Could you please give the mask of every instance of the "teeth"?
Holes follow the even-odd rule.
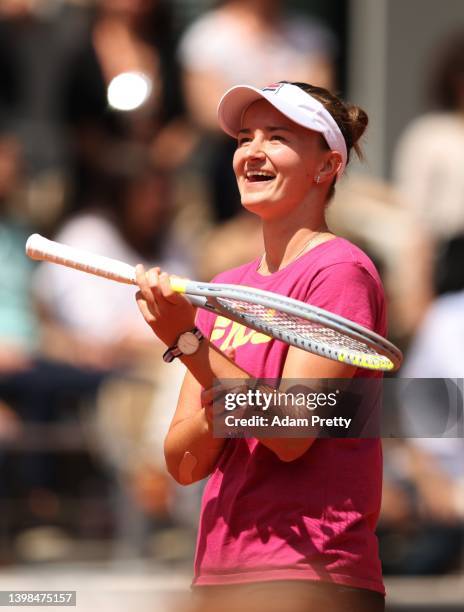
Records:
[[[274,178],[274,176],[272,173],[263,171],[254,171],[252,172],[247,172],[246,174],[247,178],[250,178],[256,176],[262,176]]]

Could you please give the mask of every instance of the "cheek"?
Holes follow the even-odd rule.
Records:
[[[282,150],[284,151],[274,153],[273,158],[274,164],[280,173],[293,180],[299,180],[308,175],[309,175],[309,169],[303,158],[295,152],[290,150]]]
[[[238,175],[240,171],[243,166],[243,162],[244,158],[243,154],[240,149],[236,149],[236,150],[233,157],[233,169],[235,173],[236,177]]]

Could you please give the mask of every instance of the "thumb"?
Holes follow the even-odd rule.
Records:
[[[170,281],[170,276],[166,272],[162,272],[159,277],[159,286],[162,294],[164,298],[168,301],[173,304],[178,304],[188,299],[183,295],[173,290]]]

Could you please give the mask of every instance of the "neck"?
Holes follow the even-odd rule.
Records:
[[[295,223],[283,222],[282,219],[268,220],[264,222],[263,231],[265,250],[265,255],[263,258],[263,266],[267,267],[267,271],[271,273],[283,268],[304,252],[309,245],[309,241],[317,242],[320,234],[329,232],[324,216],[322,215],[313,215],[313,218],[307,219],[300,223]]]

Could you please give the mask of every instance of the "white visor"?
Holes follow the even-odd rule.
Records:
[[[235,86],[225,92],[218,105],[218,118],[221,128],[232,137],[236,138],[241,127],[242,117],[244,112],[250,104],[262,98],[266,100],[280,112],[295,123],[309,129],[321,133],[331,150],[339,152],[343,159],[337,173],[339,179],[343,173],[347,162],[347,152],[346,143],[341,131],[333,117],[320,102],[297,86],[286,83],[276,83],[260,89],[246,85]]]

